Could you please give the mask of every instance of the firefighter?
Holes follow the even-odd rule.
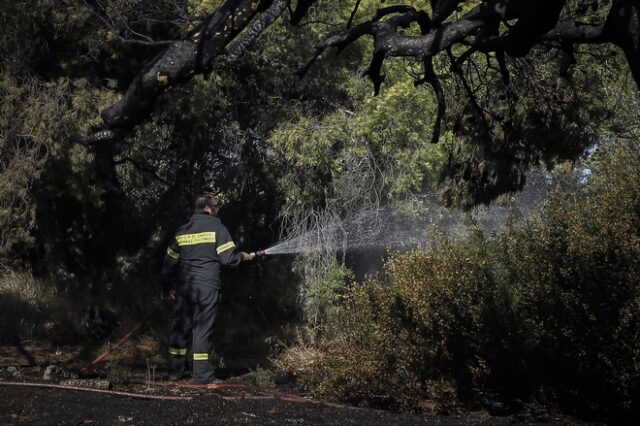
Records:
[[[178,283],[169,293],[175,301],[173,321],[169,352],[171,373],[168,379],[174,381],[179,380],[186,376],[188,340],[192,336],[193,378],[197,384],[217,383],[213,365],[209,363],[209,357],[213,347],[213,328],[219,308],[221,286],[220,267],[235,267],[242,262],[251,260],[252,256],[244,252],[238,252],[227,230],[218,217],[219,206],[214,196],[207,193],[197,197],[195,201],[195,210],[188,222],[179,227],[167,250],[162,270],[165,291],[169,287],[169,283]]]

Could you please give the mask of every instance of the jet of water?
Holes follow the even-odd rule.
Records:
[[[332,252],[373,247],[391,247],[397,249],[407,249],[419,246],[427,246],[432,242],[433,234],[430,230],[436,229],[454,241],[465,238],[474,229],[480,229],[489,234],[499,230],[504,224],[514,206],[524,217],[543,204],[554,184],[553,180],[547,175],[541,173],[528,175],[526,188],[512,197],[511,206],[495,205],[477,207],[470,212],[465,212],[440,206],[433,193],[426,194],[408,203],[397,203],[372,209],[362,210],[342,220],[335,220],[325,224],[316,226],[311,230],[300,235],[295,236],[265,250],[265,255],[305,253],[314,252]]]

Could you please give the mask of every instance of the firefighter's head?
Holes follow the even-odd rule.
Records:
[[[195,200],[195,211],[202,212],[209,214],[213,216],[217,216],[219,209],[219,205],[215,197],[212,193],[204,193],[197,196]]]

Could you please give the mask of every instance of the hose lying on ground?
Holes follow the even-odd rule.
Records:
[[[153,395],[129,392],[90,388],[46,383],[20,382],[6,382],[0,381],[0,385],[9,386],[36,387],[47,388],[62,389],[97,393],[143,399],[174,401],[180,400],[187,401],[192,399],[191,397],[183,396],[175,396]]]

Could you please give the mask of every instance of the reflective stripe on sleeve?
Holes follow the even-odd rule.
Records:
[[[209,354],[207,353],[193,353],[193,360],[196,361],[207,361],[209,358]]]
[[[235,247],[235,245],[233,241],[230,241],[221,245],[217,248],[217,253],[220,254],[230,249],[236,248]]]
[[[174,251],[169,247],[168,246],[166,254],[170,257],[176,260],[180,259],[179,258],[179,253],[178,253]]]
[[[187,349],[185,348],[176,348],[170,347],[169,350],[169,354],[173,356],[185,356],[187,353]]]
[[[215,232],[201,232],[201,233],[178,235],[177,234],[176,239],[179,247],[185,246],[201,244],[210,243],[215,243],[216,239],[216,235]]]

